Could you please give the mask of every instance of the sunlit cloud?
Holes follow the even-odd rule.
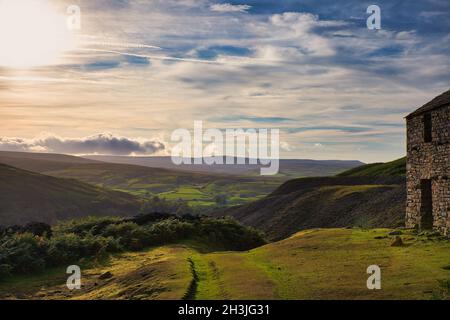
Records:
[[[122,137],[118,137],[111,134],[100,134],[83,138],[63,138],[50,134],[45,134],[32,139],[14,138],[0,138],[0,150],[5,151],[40,152],[44,152],[87,155],[92,154],[117,155],[151,155],[164,150],[166,146],[162,143],[157,141],[151,141],[143,139],[133,139]]]

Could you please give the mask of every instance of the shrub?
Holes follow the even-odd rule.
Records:
[[[73,233],[79,235],[85,235],[89,233],[96,235],[101,234],[106,227],[112,224],[120,222],[121,220],[120,218],[102,217],[95,217],[91,216],[80,219],[75,220],[71,220],[58,224],[55,228],[55,232],[64,234],[69,233]]]
[[[192,223],[187,222],[176,219],[168,219],[163,221],[156,223],[147,227],[148,236],[152,244],[159,244],[168,243],[184,239],[194,234],[195,229]]]
[[[8,232],[0,235],[0,277],[4,277],[11,273],[28,273],[42,270],[47,266],[55,266],[67,264],[76,264],[82,259],[88,258],[99,259],[108,254],[128,250],[140,250],[146,247],[167,244],[189,239],[205,242],[227,250],[247,250],[265,243],[261,234],[254,229],[242,226],[231,218],[219,219],[191,216],[180,217],[161,214],[160,218],[141,216],[137,219],[101,218],[89,218],[62,223],[52,230],[53,235],[51,238],[44,236],[37,236],[30,233]]]
[[[123,248],[133,250],[139,250],[148,245],[149,243],[145,229],[132,222],[126,222],[118,224],[112,224],[106,227],[102,233],[103,236],[115,238]]]
[[[77,235],[73,233],[54,236],[49,242],[48,255],[48,260],[52,265],[56,265],[74,263],[83,258],[90,257],[98,259],[103,257],[108,253],[117,252],[123,250],[118,241],[112,237],[95,236],[90,233],[83,237]]]
[[[29,233],[25,233],[21,234],[6,235],[1,239],[0,248],[0,265],[5,265],[4,270],[8,270],[8,272],[21,273],[27,273],[39,271],[44,269],[46,265],[45,259],[47,248],[47,244],[44,238],[33,235]],[[7,264],[10,267],[6,267]]]
[[[199,236],[205,238],[207,241],[221,245],[224,249],[231,250],[237,250],[239,251],[251,249],[266,243],[261,233],[255,229],[243,226],[235,221],[234,219],[228,217],[221,219],[205,218],[199,226]]]
[[[4,278],[11,275],[11,270],[12,272],[13,268],[11,265],[5,264],[1,264],[0,267],[0,279]]]

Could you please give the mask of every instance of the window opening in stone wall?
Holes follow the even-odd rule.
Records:
[[[425,114],[424,117],[424,142],[432,142],[432,119],[431,114]]]

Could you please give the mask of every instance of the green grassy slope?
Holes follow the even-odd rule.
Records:
[[[288,181],[277,189],[271,194],[257,201],[240,206],[215,211],[212,215],[219,216],[230,215],[242,223],[263,230],[271,241],[284,238],[302,230],[315,228],[358,226],[367,227],[397,227],[404,225],[405,196],[404,178],[338,177],[329,177],[327,178],[307,178]]]
[[[438,280],[450,280],[450,271],[446,270],[450,260],[449,241],[433,241],[407,233],[404,237],[406,247],[390,247],[391,237],[376,240],[375,237],[386,237],[389,230],[384,229],[370,230],[326,229],[328,230],[310,230],[299,233],[288,239],[261,247],[246,253],[218,253],[199,257],[199,263],[215,266],[204,279],[200,277],[198,298],[214,297],[286,299],[427,299],[442,297]],[[375,264],[380,266],[382,271],[382,290],[377,291],[367,290],[366,283],[368,276],[366,272],[367,266]],[[220,289],[212,294],[207,290],[215,285]],[[214,277],[214,268],[218,270],[219,277]]]
[[[404,247],[390,247],[393,236],[388,236],[389,229],[364,230],[358,229],[319,229],[300,232],[290,238],[245,252],[207,252],[207,245],[174,245],[155,248],[138,253],[119,255],[105,262],[94,265],[86,265],[83,270],[83,290],[69,291],[65,286],[66,270],[50,270],[45,274],[28,277],[19,277],[0,283],[0,298],[59,299],[179,299],[188,296],[195,299],[442,299],[449,298],[449,286],[441,285],[439,281],[450,280],[450,259],[449,240],[433,238],[404,231],[402,237],[405,243]],[[381,290],[368,290],[366,286],[367,276],[366,267],[376,264],[382,269]],[[99,276],[108,270],[113,274],[110,279],[100,280]],[[191,286],[195,272],[195,285]]]
[[[405,176],[406,172],[406,157],[390,162],[386,163],[377,163],[365,165],[355,168],[349,170],[339,174],[338,176],[342,177],[357,176]]]
[[[263,230],[271,240],[282,239],[298,231],[312,228],[357,226],[368,227],[396,227],[404,225],[404,217],[406,197],[405,181],[406,157],[384,164],[371,164],[352,169],[334,177],[317,177],[294,179],[285,182],[269,195],[258,200],[244,205],[215,211],[213,215],[217,216],[230,215],[243,223]]]
[[[90,215],[104,216],[109,215],[134,215],[139,209],[138,199],[128,194],[109,190],[87,184],[76,180],[56,178],[0,164],[0,225],[23,224],[32,221],[54,223],[59,220]]]

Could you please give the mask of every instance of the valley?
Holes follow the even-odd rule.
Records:
[[[109,163],[70,156],[60,155],[0,152],[0,162],[22,169],[37,172],[44,175],[60,178],[75,179],[99,187],[127,193],[141,199],[157,196],[164,199],[173,200],[180,199],[186,201],[193,207],[203,209],[219,206],[231,206],[250,202],[268,194],[281,184],[283,179],[279,177],[273,178],[264,178],[257,176],[243,176],[220,174],[197,173],[177,170],[126,164]]]
[[[281,173],[274,177],[261,177],[257,175],[260,167],[247,165],[239,166],[209,166],[205,165],[195,166],[175,166],[169,157],[119,157],[93,156],[86,158],[56,154],[48,154],[0,151],[0,163],[58,178],[75,179],[102,188],[128,193],[140,199],[144,199],[157,196],[171,201],[184,200],[198,212],[209,211],[217,207],[227,207],[244,204],[260,199],[274,190],[283,182],[291,177],[332,175],[361,164],[357,161],[325,161],[303,160],[281,160]]]

